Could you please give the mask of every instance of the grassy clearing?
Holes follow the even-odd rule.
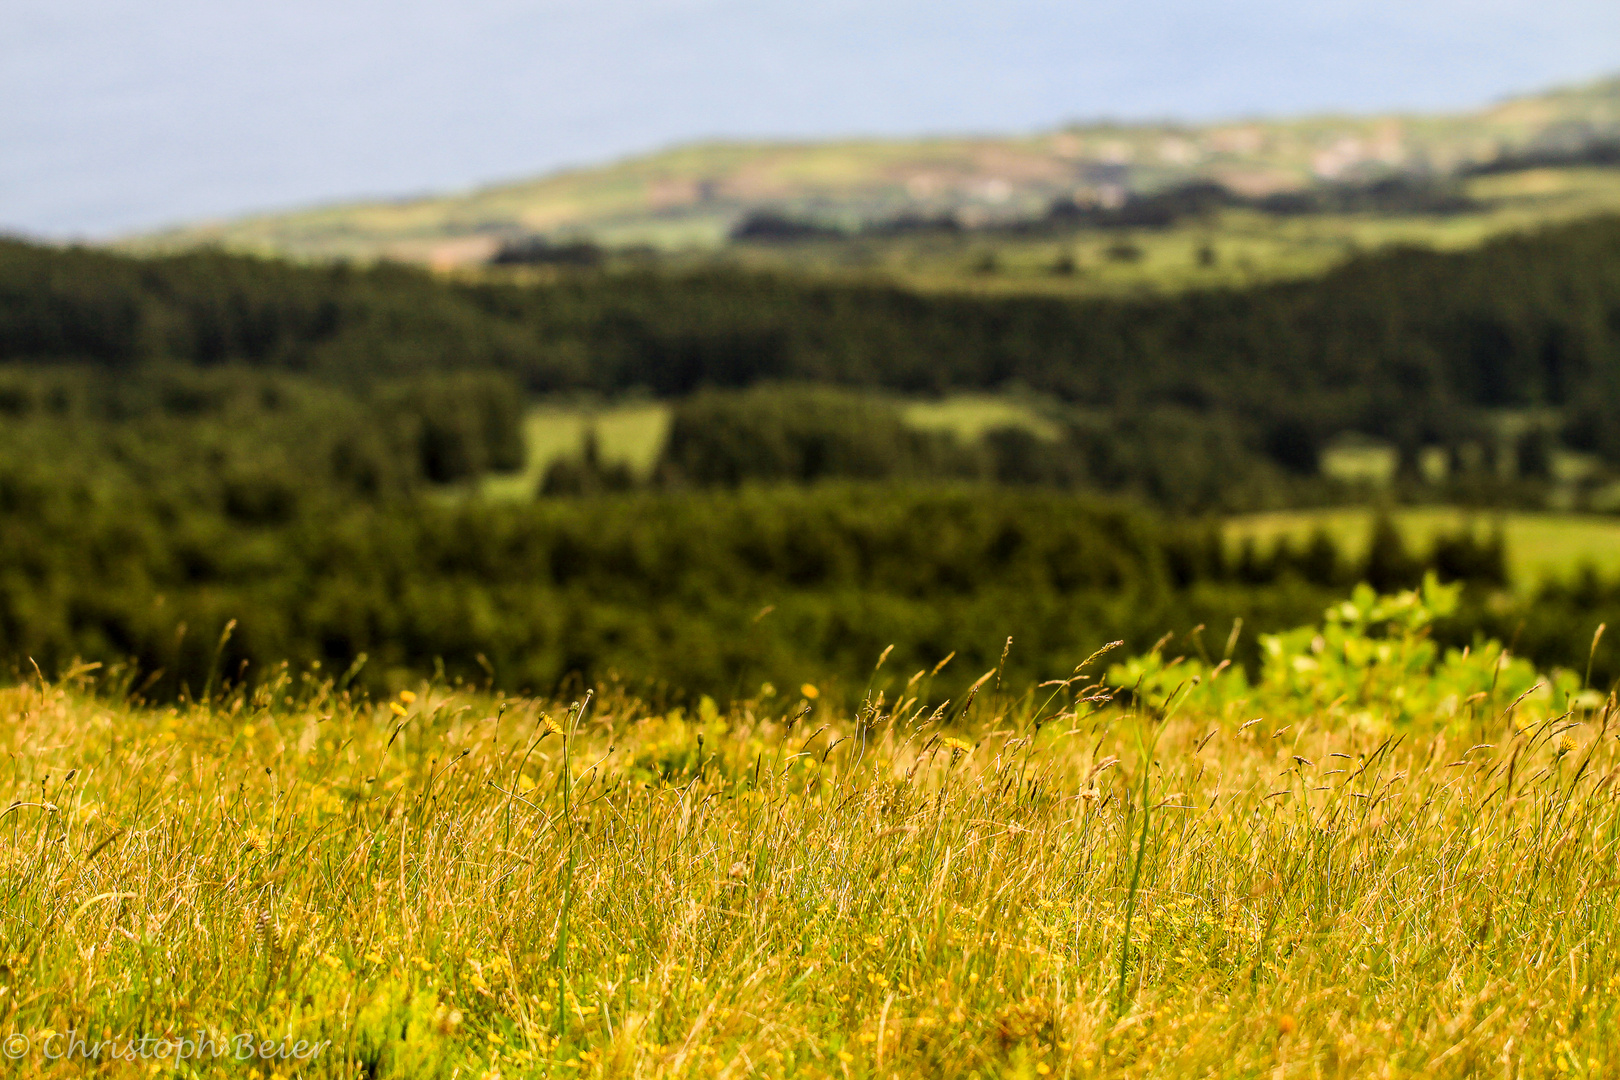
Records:
[[[1109,703],[1084,679],[1018,696],[987,677],[966,708],[929,709],[902,678],[851,717],[820,706],[814,686],[718,708],[661,712],[612,693],[585,703],[508,700],[437,686],[369,705],[312,678],[177,709],[132,708],[73,681],[5,690],[4,941],[4,1026],[39,1047],[66,1030],[114,1039],[202,1030],[331,1045],[298,1069],[306,1076],[1101,1076],[1614,1075],[1620,1068],[1613,866],[1620,834],[1611,699],[1532,692],[1514,702],[1506,685],[1392,721],[1396,687],[1365,677],[1385,651],[1422,659],[1421,625],[1375,640],[1342,619],[1319,650],[1308,633],[1295,644],[1322,660],[1223,697],[1209,672],[1185,708]],[[1476,680],[1498,663],[1483,653],[1446,662]],[[37,1051],[16,1062],[19,1076],[52,1071]],[[1299,678],[1336,697],[1324,708],[1287,680]],[[1334,680],[1384,688],[1353,702]],[[1403,619],[1410,599],[1363,615]]]
[[[1568,513],[1518,512],[1499,513],[1442,507],[1421,507],[1396,510],[1391,516],[1412,547],[1425,550],[1436,536],[1471,523],[1482,529],[1501,527],[1506,541],[1510,580],[1526,592],[1548,579],[1567,580],[1588,564],[1607,577],[1620,573],[1620,517]],[[1235,544],[1248,536],[1266,547],[1285,536],[1300,544],[1317,528],[1325,529],[1347,555],[1358,558],[1364,556],[1376,511],[1365,506],[1322,510],[1288,511],[1241,516],[1228,520],[1227,538]]]
[[[1372,444],[1367,441],[1361,440],[1353,443],[1330,446],[1322,453],[1321,468],[1323,475],[1349,483],[1380,487],[1387,486],[1395,477],[1398,465],[1398,451],[1392,446]]]
[[[486,497],[511,500],[529,499],[535,496],[547,468],[555,461],[580,456],[586,433],[595,430],[603,463],[625,462],[640,480],[651,475],[667,431],[670,414],[669,405],[653,402],[633,402],[597,408],[544,406],[532,410],[525,419],[524,434],[527,450],[527,465],[520,474],[486,476],[481,482],[481,491]]]
[[[993,429],[1011,427],[1024,429],[1043,439],[1055,441],[1063,437],[1060,427],[1042,414],[1034,404],[1011,397],[986,394],[961,394],[934,400],[909,402],[901,412],[906,423],[916,429],[948,432],[963,442],[974,442]]]

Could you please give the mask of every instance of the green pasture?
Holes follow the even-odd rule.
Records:
[[[486,476],[480,490],[485,497],[503,500],[522,500],[534,497],[548,467],[555,461],[582,455],[587,432],[595,431],[600,457],[604,463],[626,462],[639,478],[646,479],[654,467],[668,427],[670,412],[669,405],[655,402],[634,402],[600,406],[541,405],[531,410],[525,419],[524,432],[528,453],[524,471],[515,474]]]
[[[962,394],[939,399],[908,402],[902,409],[905,423],[919,430],[949,432],[964,443],[976,440],[991,430],[1008,427],[1022,428],[1043,439],[1056,440],[1062,436],[1059,426],[1043,414],[1038,404],[1012,397],[984,394]]]
[[[1525,591],[1548,579],[1566,579],[1589,565],[1609,578],[1620,572],[1620,517],[1570,513],[1474,511],[1448,507],[1421,507],[1398,509],[1391,515],[1412,548],[1425,551],[1436,535],[1470,525],[1481,530],[1501,529],[1506,541],[1510,575],[1518,588]],[[1368,506],[1319,510],[1285,511],[1233,517],[1226,524],[1226,536],[1233,546],[1250,537],[1265,548],[1282,536],[1300,544],[1318,528],[1325,530],[1347,554],[1358,557],[1365,553],[1376,512]]]

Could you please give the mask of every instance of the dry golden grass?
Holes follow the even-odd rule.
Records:
[[[136,708],[74,682],[22,685],[0,694],[5,762],[0,1030],[28,1039],[17,1075],[134,1074],[152,1062],[47,1061],[51,1032],[115,1040],[206,1031],[331,1043],[319,1057],[272,1067],[305,1076],[1508,1076],[1620,1074],[1616,1016],[1617,757],[1607,703],[1549,718],[1503,703],[1464,731],[1418,726],[1388,733],[1345,726],[1331,709],[1244,721],[1089,700],[1077,683],[1015,697],[987,681],[965,717],[903,700],[841,715],[812,694],[658,713],[625,696],[569,705],[425,687],[380,705],[350,699],[320,680],[284,678],[254,693],[177,709]],[[182,1075],[270,1073],[272,1062],[186,1061]]]

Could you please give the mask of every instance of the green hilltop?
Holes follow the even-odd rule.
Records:
[[[1620,142],[1620,77],[1511,100],[1464,114],[1331,116],[1212,123],[1097,123],[1026,135],[826,141],[705,143],[473,191],[413,199],[348,203],[190,226],[125,241],[129,248],[151,251],[214,244],[233,250],[306,258],[399,259],[447,267],[483,263],[505,244],[533,237],[588,241],[613,248],[644,246],[667,252],[715,250],[750,214],[769,213],[844,229],[903,219],[951,220],[973,231],[1039,218],[1057,199],[1100,208],[1196,182],[1211,182],[1244,199],[1258,200],[1397,177],[1461,178],[1478,204],[1467,228],[1451,227],[1450,243],[1463,243],[1531,221],[1563,218],[1620,206],[1620,184],[1591,182],[1579,175],[1584,153]],[[1433,240],[1445,247],[1447,236],[1363,235],[1351,229],[1344,243]],[[1472,174],[1513,163],[1513,183]]]

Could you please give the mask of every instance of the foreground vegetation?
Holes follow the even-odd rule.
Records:
[[[429,684],[374,704],[311,672],[174,708],[146,708],[77,677],[3,691],[4,791],[0,1025],[37,1047],[70,1030],[100,1040],[238,1032],[326,1049],[294,1067],[305,1076],[1336,1076],[1611,1075],[1620,1068],[1613,866],[1620,833],[1612,697],[1581,690],[1579,675],[1541,677],[1491,644],[1441,654],[1427,636],[1429,619],[1456,599],[1431,584],[1423,596],[1357,597],[1318,626],[1268,641],[1263,673],[1231,684],[1232,668],[1159,651],[1121,663],[1108,655],[1036,689],[1013,688],[992,667],[965,698],[936,703],[928,678],[881,662],[858,710],[831,709],[815,686],[762,688],[731,708],[656,709],[614,692],[570,702],[499,698]],[[37,1050],[15,1063],[18,1076],[54,1072]]]

